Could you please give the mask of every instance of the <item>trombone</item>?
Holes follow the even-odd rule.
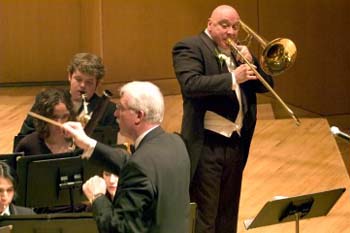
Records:
[[[295,61],[296,57],[296,47],[294,43],[290,40],[285,38],[278,38],[268,43],[263,39],[256,33],[251,29],[242,21],[240,21],[243,30],[245,30],[249,36],[249,37],[253,37],[259,42],[263,49],[262,55],[260,58],[260,65],[264,72],[270,75],[274,76],[282,73],[291,67]],[[278,95],[273,89],[257,71],[254,67],[242,54],[239,50],[235,42],[231,39],[227,39],[227,43],[234,53],[238,54],[250,68],[255,74],[259,80],[275,97],[282,105],[286,109],[289,114],[294,120],[297,126],[300,126],[300,121],[291,109],[285,103]]]

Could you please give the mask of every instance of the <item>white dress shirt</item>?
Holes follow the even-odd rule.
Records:
[[[1,214],[0,212],[0,216],[9,216],[10,214],[10,209],[8,205]]]
[[[236,95],[239,105],[239,110],[235,122],[231,122],[231,121],[213,112],[209,111],[205,112],[204,124],[204,128],[213,131],[226,137],[231,137],[232,133],[236,131],[240,136],[240,131],[242,127],[243,117],[241,91],[237,83],[236,78],[234,72],[236,65],[233,58],[230,50],[224,50],[219,48],[221,52],[218,56],[224,59],[230,73],[232,77],[232,90],[235,91]],[[211,39],[211,37],[207,30],[204,31]]]

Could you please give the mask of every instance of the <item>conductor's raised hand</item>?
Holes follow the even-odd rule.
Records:
[[[63,124],[63,128],[73,137],[75,145],[79,147],[84,150],[85,150],[89,149],[89,145],[90,145],[93,143],[94,139],[93,139],[86,135],[86,134],[83,127],[80,122],[67,122]]]

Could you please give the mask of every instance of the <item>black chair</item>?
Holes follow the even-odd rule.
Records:
[[[22,152],[17,152],[13,153],[5,154],[0,154],[0,161],[7,163],[7,164],[15,170],[16,170],[17,166],[17,160],[20,156],[24,156],[24,153]]]
[[[24,138],[26,135],[16,135],[15,137],[14,135],[13,146],[13,150],[11,151],[15,152],[15,149],[20,140]]]

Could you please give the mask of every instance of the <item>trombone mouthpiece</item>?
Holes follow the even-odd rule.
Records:
[[[230,38],[229,37],[226,41],[226,42],[229,46],[233,46],[234,44],[233,40]]]
[[[81,92],[81,97],[84,103],[85,102],[87,101],[87,94],[85,92]]]

